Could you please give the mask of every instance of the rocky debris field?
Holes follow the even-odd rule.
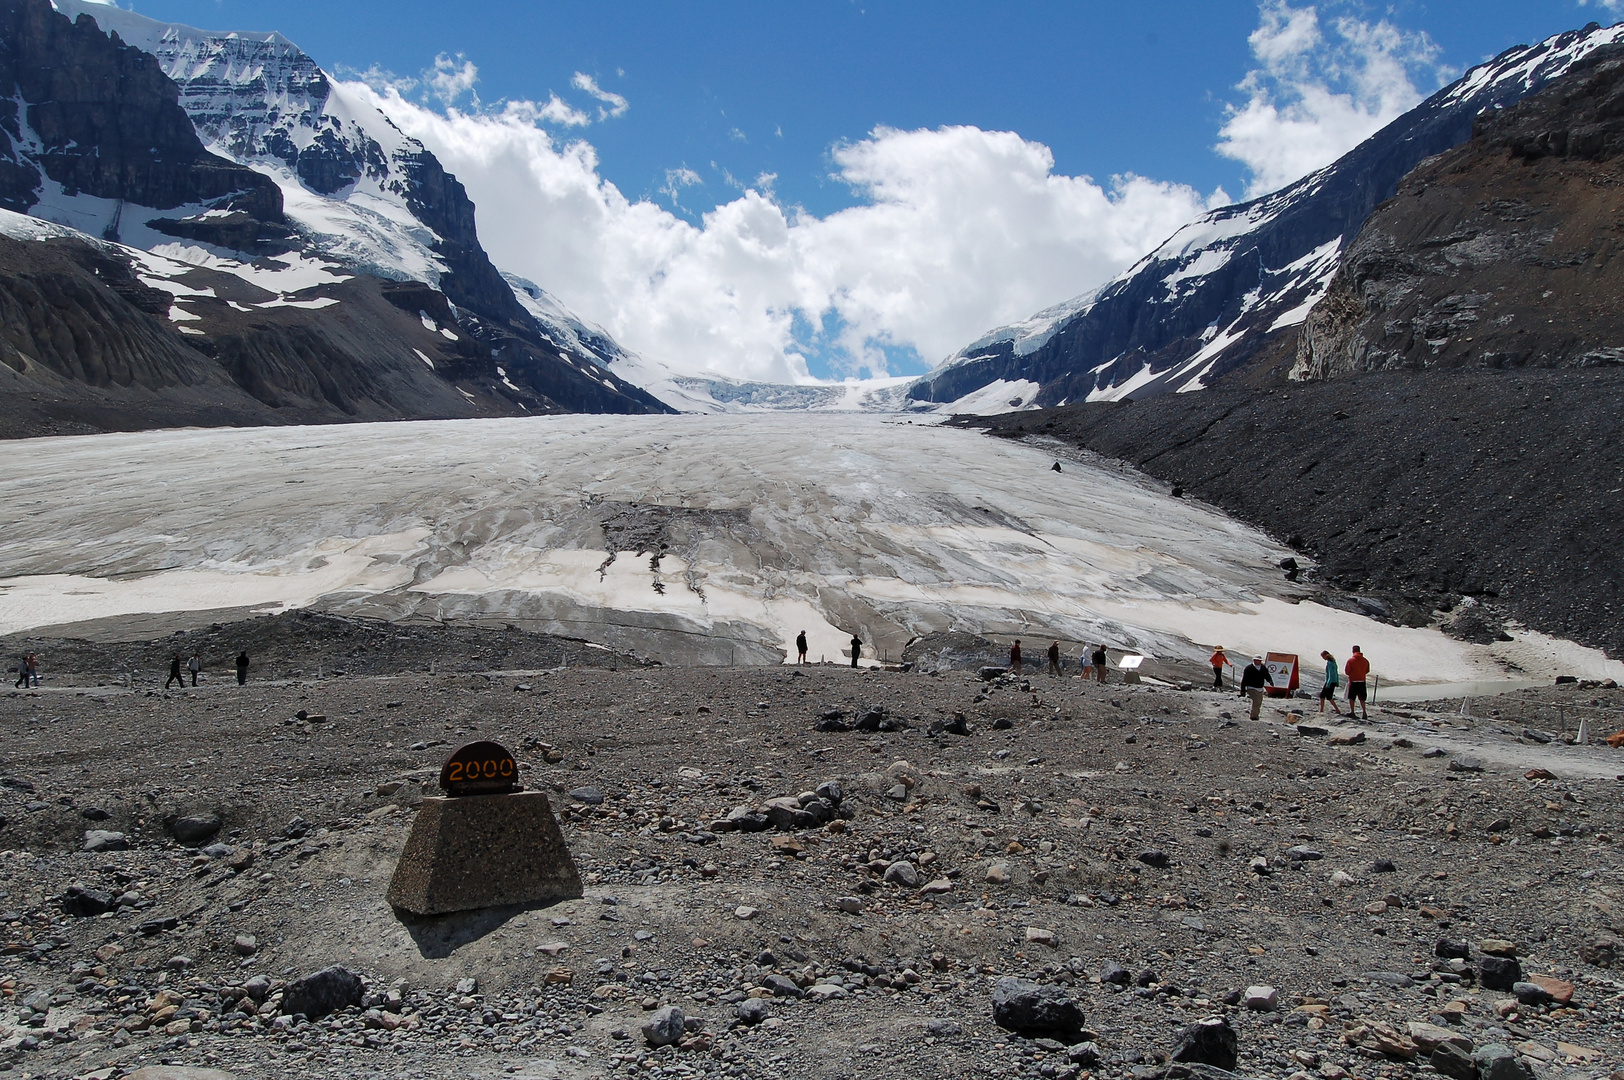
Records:
[[[1624,892],[1619,851],[1624,750],[1565,744],[1542,709],[1561,702],[1604,711],[1616,690],[1575,686],[1512,697],[1375,708],[1358,727],[1323,720],[1307,701],[1271,700],[1255,724],[1234,695],[1063,678],[816,668],[641,668],[605,653],[606,667],[428,672],[413,657],[401,670],[249,682],[220,677],[169,695],[84,668],[50,688],[0,695],[0,1072],[21,1077],[163,1077],[161,1066],[214,1068],[236,1077],[740,1077],[1325,1078],[1441,1075],[1488,1080],[1624,1077]],[[587,888],[581,900],[403,920],[382,899],[416,806],[455,745],[488,737],[512,748],[529,787],[548,791]],[[426,649],[467,645],[455,632],[422,628]],[[324,622],[328,656],[343,652],[343,626]]]

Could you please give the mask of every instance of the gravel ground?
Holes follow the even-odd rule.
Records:
[[[1319,723],[1309,701],[1271,701],[1255,723],[1235,696],[1162,684],[1104,686],[1031,672],[1020,678],[820,668],[645,668],[603,653],[604,666],[424,671],[427,655],[536,656],[556,645],[502,632],[416,628],[421,647],[392,671],[382,659],[342,677],[215,679],[171,695],[145,675],[128,687],[98,649],[53,648],[53,686],[0,697],[0,1070],[27,1077],[113,1077],[156,1063],[222,1068],[234,1076],[453,1077],[1161,1077],[1186,1025],[1219,1016],[1238,1034],[1240,1076],[1423,1076],[1435,1041],[1502,1045],[1542,1077],[1605,1077],[1624,1066],[1623,894],[1618,853],[1624,752],[1551,739],[1553,702],[1611,717],[1616,690],[1577,686],[1498,699],[1378,706],[1358,728]],[[452,747],[492,737],[514,749],[529,787],[548,791],[587,886],[582,900],[405,922],[382,899],[416,806]],[[1084,1016],[1045,1035],[997,1027],[992,1004],[998,980],[1012,975],[1057,988]],[[771,798],[811,793],[830,780],[843,790],[813,829],[741,831]],[[320,1018],[290,1014],[302,977],[335,964],[365,980],[350,1006]],[[1559,1000],[1487,987],[1506,953]],[[651,1048],[641,1027],[671,1005],[689,1017],[678,1046]],[[304,644],[336,654],[365,627],[321,621]],[[181,845],[179,819],[211,816],[219,831]],[[87,829],[123,833],[126,850],[85,851]],[[882,717],[890,731],[819,730]],[[929,731],[962,717],[966,735]]]

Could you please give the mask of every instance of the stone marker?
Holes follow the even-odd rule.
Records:
[[[510,753],[494,742],[481,742],[465,745],[450,756],[441,772],[441,784],[449,796],[424,798],[390,884],[386,898],[392,906],[417,915],[430,915],[502,905],[580,898],[584,888],[544,792],[517,792],[517,768]]]

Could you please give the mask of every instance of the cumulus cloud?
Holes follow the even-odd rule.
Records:
[[[360,87],[404,132],[423,141],[465,185],[477,205],[482,238],[496,264],[539,282],[581,315],[603,325],[626,345],[679,369],[756,379],[805,381],[809,354],[829,358],[838,374],[884,373],[888,350],[908,350],[933,363],[995,325],[1017,319],[1104,282],[1205,208],[1194,189],[1130,175],[1107,181],[1056,174],[1050,149],[1012,133],[958,127],[910,131],[883,128],[831,150],[834,178],[852,188],[860,203],[820,218],[777,200],[768,175],[693,222],[647,199],[631,199],[600,175],[596,150],[584,140],[563,141],[519,110],[473,111],[427,108],[392,89]],[[661,194],[671,198],[701,178],[687,167],[671,170]]]
[[[448,105],[453,104],[465,94],[471,94],[478,79],[478,67],[459,53],[455,58],[441,52],[436,58],[432,68],[423,71],[422,84],[430,96]],[[478,102],[476,94],[473,99],[476,106]]]
[[[668,196],[673,205],[678,204],[680,192],[684,188],[703,184],[703,180],[699,174],[686,166],[673,169],[667,169],[666,174],[666,183],[659,190]]]
[[[1583,7],[1592,5],[1604,8],[1615,16],[1624,13],[1624,0],[1578,0],[1579,6]]]
[[[601,103],[598,109],[599,121],[624,115],[629,110],[629,102],[624,96],[602,89],[592,77],[582,72],[575,72],[572,79],[572,85],[584,91]]]
[[[1438,63],[1440,49],[1426,33],[1405,31],[1384,20],[1373,23],[1342,15],[1324,26],[1316,6],[1292,7],[1287,0],[1268,0],[1260,6],[1260,24],[1248,39],[1257,66],[1237,88],[1248,96],[1244,104],[1231,106],[1220,132],[1218,152],[1244,164],[1252,174],[1246,196],[1252,197],[1273,191],[1330,163],[1452,78],[1455,73]]]

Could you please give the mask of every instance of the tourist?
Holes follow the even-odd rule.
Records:
[[[1020,640],[1016,639],[1012,644],[1009,655],[1009,669],[1011,673],[1019,674],[1021,670],[1021,653]]]
[[[1098,644],[1094,648],[1091,655],[1091,663],[1098,682],[1103,685],[1107,680],[1107,673],[1108,659],[1106,647],[1102,644]]]
[[[198,684],[198,678],[201,668],[201,664],[198,655],[194,652],[190,657],[187,664],[187,669],[190,675],[191,686],[195,688]]]
[[[1061,650],[1058,641],[1053,641],[1048,649],[1047,653],[1050,676],[1057,676],[1061,675]]]
[[[855,669],[859,666],[859,662],[860,652],[863,644],[860,638],[854,633],[851,639],[851,667]]]
[[[245,685],[250,662],[247,651],[241,651],[236,658],[236,672],[238,685]]]
[[[1265,692],[1264,685],[1274,686],[1272,676],[1265,665],[1261,656],[1254,656],[1251,663],[1243,670],[1240,687],[1242,695],[1250,699],[1250,720],[1258,721]]]
[[[173,656],[170,664],[168,676],[164,685],[166,691],[172,682],[185,689],[185,681],[182,675],[182,655],[177,651]]]
[[[1223,645],[1217,645],[1209,661],[1214,673],[1214,689],[1220,691],[1224,690],[1223,675],[1223,668],[1229,664]]]
[[[1336,702],[1336,694],[1340,680],[1337,662],[1332,654],[1323,650],[1320,657],[1326,661],[1324,680],[1319,697],[1319,713],[1323,714],[1325,704],[1329,702],[1334,712],[1340,716],[1340,711]]]
[[[796,645],[798,653],[798,658],[797,663],[804,666],[807,662],[808,642],[806,634],[804,630],[798,633],[796,640]]]
[[[19,658],[17,667],[18,677],[14,684],[14,688],[26,688],[29,680],[29,670],[28,657],[25,655]]]
[[[1363,720],[1368,720],[1366,680],[1371,666],[1362,652],[1360,646],[1354,645],[1350,657],[1345,666],[1348,681],[1347,698],[1349,705],[1349,717],[1353,716],[1355,699],[1359,702]]]
[[[30,685],[34,688],[38,688],[39,684],[38,663],[36,655],[30,651],[26,657],[27,672]]]

